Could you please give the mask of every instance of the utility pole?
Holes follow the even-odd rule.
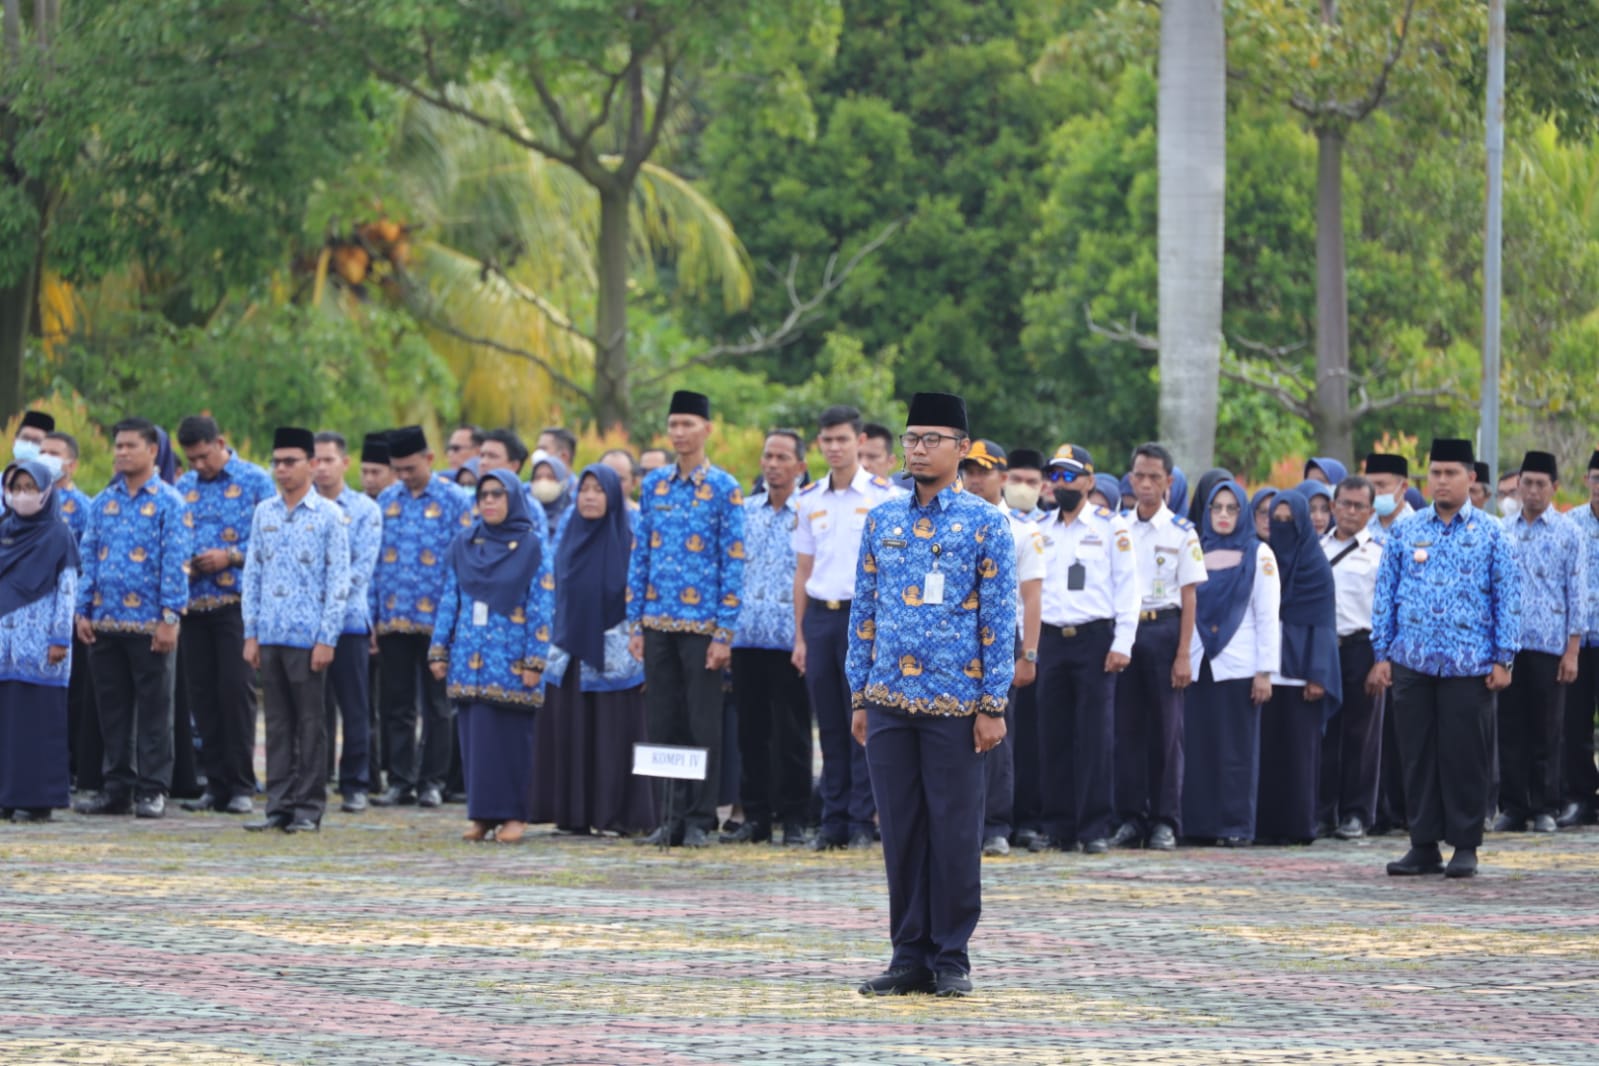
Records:
[[[1487,202],[1484,250],[1483,336],[1483,374],[1479,437],[1479,456],[1495,477],[1499,474],[1500,373],[1502,213],[1504,135],[1505,23],[1505,0],[1490,0],[1485,117],[1486,121]]]

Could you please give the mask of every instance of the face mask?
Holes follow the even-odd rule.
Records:
[[[35,491],[25,491],[14,493],[7,490],[4,495],[5,503],[8,509],[23,517],[30,517],[39,513],[44,503],[44,495]]]
[[[1506,517],[1516,517],[1521,512],[1521,502],[1516,497],[1505,497],[1498,500],[1498,507],[1501,514]]]
[[[50,473],[53,481],[60,478],[63,466],[63,461],[58,456],[43,454],[42,453],[37,457],[37,461],[43,465]]]
[[[1002,493],[1004,499],[1008,506],[1017,511],[1029,514],[1036,506],[1040,495],[1040,488],[1019,483],[1009,483],[1004,486]]]
[[[1059,508],[1065,513],[1073,512],[1079,507],[1083,500],[1085,493],[1081,490],[1062,486],[1054,489],[1054,497]]]
[[[1388,517],[1398,510],[1398,493],[1394,494],[1380,495],[1375,496],[1373,507],[1376,514],[1380,517]]]
[[[555,480],[542,478],[531,482],[531,488],[532,494],[539,502],[547,504],[553,502],[559,498],[562,492],[562,485]]]
[[[39,458],[41,454],[40,447],[36,442],[19,438],[13,442],[13,457],[15,461],[20,462],[33,460]]]

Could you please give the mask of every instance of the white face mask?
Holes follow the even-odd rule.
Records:
[[[13,459],[17,462],[29,461],[41,457],[40,444],[29,440],[19,438],[14,440],[13,447]]]
[[[63,468],[63,460],[57,456],[41,453],[36,459],[51,473],[52,481],[59,479]]]
[[[548,504],[558,499],[561,495],[563,487],[559,482],[552,479],[541,478],[534,480],[531,484],[531,492],[535,499],[542,503]]]
[[[1521,510],[1521,503],[1519,499],[1514,497],[1505,497],[1498,500],[1498,507],[1502,515],[1506,517],[1514,517],[1518,516]]]
[[[1008,506],[1017,511],[1025,513],[1030,513],[1035,509],[1041,493],[1041,488],[1020,483],[1007,483],[1002,490],[1003,497]]]
[[[45,500],[44,495],[35,490],[25,490],[17,492],[5,491],[4,498],[7,509],[23,517],[30,517],[37,514],[42,510]]]

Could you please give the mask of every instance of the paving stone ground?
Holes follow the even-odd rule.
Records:
[[[51,825],[0,827],[0,1063],[361,1064],[627,1063],[1124,1064],[1384,1063],[1402,1066],[1599,1063],[1599,830],[1490,837],[1476,881],[1388,879],[1382,865],[1404,849],[1398,837],[1300,848],[1009,857],[985,864],[985,913],[972,948],[978,993],[962,1002],[910,997],[868,1001],[854,987],[885,964],[887,907],[878,852],[815,854],[761,845],[659,853],[622,840],[555,837],[542,828],[519,847],[460,842],[463,807],[331,815],[319,836],[247,835],[233,816],[175,814],[157,823],[59,814]]]

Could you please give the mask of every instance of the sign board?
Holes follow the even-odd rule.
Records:
[[[633,775],[690,780],[705,780],[707,772],[707,749],[672,745],[654,745],[635,743],[633,751]]]

